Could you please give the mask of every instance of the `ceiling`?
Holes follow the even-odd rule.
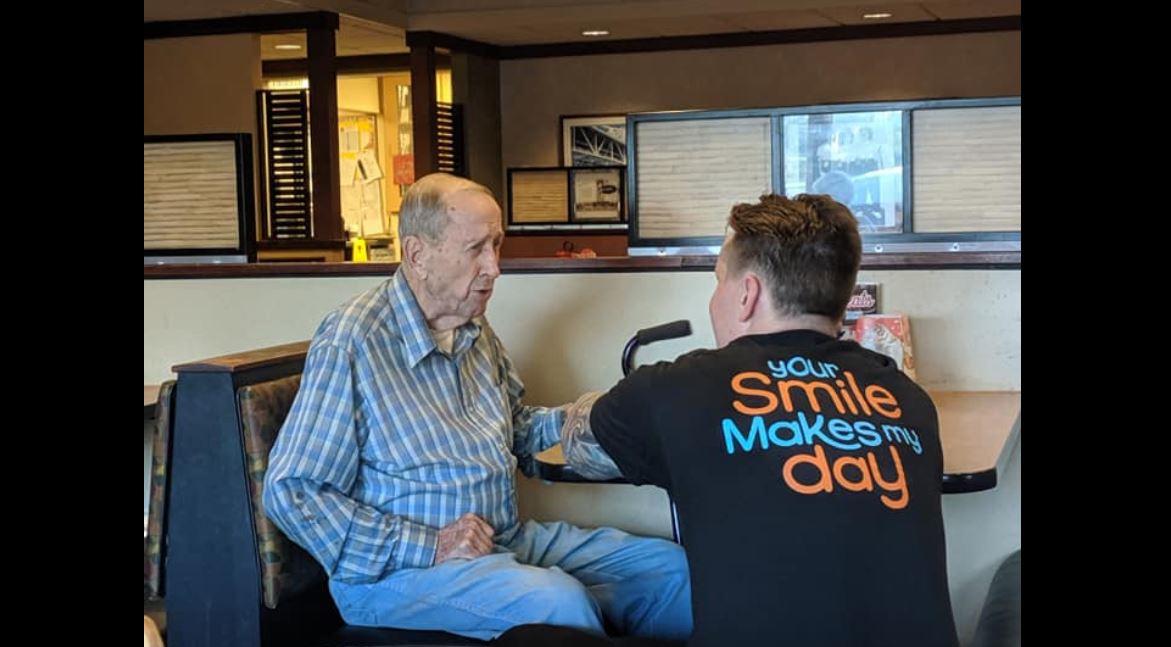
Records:
[[[811,28],[891,22],[912,22],[1021,15],[1021,0],[936,0],[928,2],[884,1],[861,5],[855,0],[144,0],[144,21],[179,20],[324,10],[341,14],[337,55],[406,52],[404,36],[406,30],[436,31],[496,45],[518,45]],[[304,58],[304,33],[263,35],[263,58]],[[594,37],[582,35],[586,30],[607,30],[609,35]],[[865,20],[864,14],[889,13],[890,17]],[[301,45],[301,50],[276,50],[277,45]]]
[[[342,15],[336,38],[336,55],[341,56],[349,56],[394,53],[400,53],[409,51],[405,44],[404,29],[362,20]],[[266,60],[306,57],[306,36],[304,31],[276,34],[263,34],[261,38],[262,58]],[[277,45],[297,45],[300,49],[277,49]]]

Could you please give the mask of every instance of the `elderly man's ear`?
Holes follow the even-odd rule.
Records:
[[[420,238],[416,236],[407,236],[402,240],[403,250],[403,262],[409,266],[415,273],[421,277],[425,275],[424,265],[423,261],[425,257],[425,246]]]

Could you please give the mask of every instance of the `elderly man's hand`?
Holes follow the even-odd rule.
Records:
[[[435,565],[456,558],[472,559],[492,553],[494,532],[493,528],[485,521],[473,513],[466,513],[453,523],[439,530]]]

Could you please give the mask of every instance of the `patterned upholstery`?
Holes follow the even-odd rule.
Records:
[[[276,608],[283,592],[291,594],[304,590],[326,578],[324,572],[311,556],[290,541],[264,514],[262,501],[264,480],[268,465],[269,454],[299,388],[300,374],[240,388],[237,393],[254,524],[262,572],[264,604],[269,608]]]
[[[176,381],[164,382],[160,387],[156,409],[154,438],[153,442],[147,536],[144,559],[144,591],[147,597],[153,599],[163,596],[163,583],[162,570],[164,547],[163,542],[166,517],[168,467],[170,454],[169,449],[173,416],[174,392]]]

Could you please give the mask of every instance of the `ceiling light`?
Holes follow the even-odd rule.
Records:
[[[586,30],[581,32],[582,36],[593,37],[599,37],[611,35],[608,30]]]
[[[273,47],[278,50],[301,50],[302,46],[298,44],[278,44]]]
[[[888,12],[879,12],[875,13],[867,13],[862,15],[862,18],[866,20],[873,20],[884,19],[893,17],[893,14]]]

